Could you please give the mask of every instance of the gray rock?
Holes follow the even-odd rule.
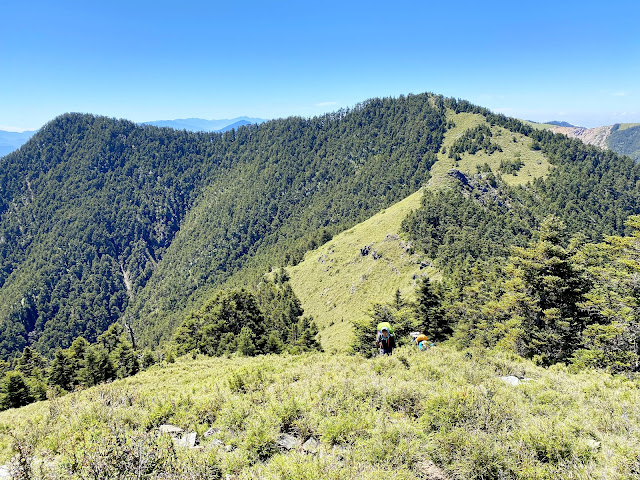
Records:
[[[218,439],[214,439],[211,441],[211,445],[213,446],[216,446],[224,448],[225,447],[225,443]]]
[[[342,461],[346,460],[348,452],[348,450],[345,446],[339,445],[333,447],[333,451],[335,456],[338,461]]]
[[[182,428],[169,424],[163,424],[158,427],[158,430],[163,434],[168,434],[172,436],[178,436],[183,433],[184,430]]]
[[[590,439],[586,442],[589,447],[594,450],[598,450],[600,448],[601,442],[598,441],[594,439]]]
[[[191,448],[195,447],[197,438],[197,434],[194,432],[188,432],[190,433],[185,433],[182,437],[178,439],[174,438],[174,445],[180,447],[186,447]]]
[[[203,434],[204,438],[207,438],[215,434],[220,432],[220,430],[215,428],[210,428]]]
[[[277,443],[278,447],[282,449],[289,450],[296,448],[300,445],[300,439],[292,435],[286,433],[279,436]]]
[[[310,437],[302,446],[302,450],[308,453],[317,453],[319,449],[320,445],[320,442],[316,439],[314,437]]]
[[[507,376],[501,376],[500,379],[506,383],[510,385],[515,386],[519,385],[520,381],[518,377],[511,375]]]
[[[183,438],[186,444],[186,446],[190,447],[194,447],[196,445],[197,435],[195,432],[191,432],[184,435]]]

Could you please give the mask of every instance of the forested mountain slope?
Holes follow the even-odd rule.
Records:
[[[417,190],[429,177],[428,170],[435,161],[446,126],[445,109],[442,99],[425,96],[410,96],[395,100],[371,100],[353,110],[308,120],[293,118],[238,130],[233,148],[237,148],[238,167],[214,181],[208,186],[190,212],[170,249],[147,286],[135,299],[130,309],[133,318],[139,319],[138,330],[144,340],[153,343],[168,336],[183,316],[183,307],[197,306],[221,284],[236,285],[259,277],[273,266],[297,263],[307,250],[323,243],[332,236]]]
[[[363,223],[340,234],[324,245],[306,255],[305,260],[291,269],[292,285],[304,308],[317,319],[323,346],[328,349],[348,350],[352,341],[352,325],[371,314],[375,303],[392,302],[395,291],[412,301],[421,276],[439,280],[444,275],[455,284],[468,282],[474,270],[490,269],[506,261],[511,246],[525,246],[543,219],[554,213],[569,226],[568,235],[580,233],[588,240],[597,241],[607,234],[622,233],[627,216],[638,211],[638,167],[632,162],[561,136],[553,136],[463,102],[456,102],[447,113],[448,128],[437,161],[430,170],[431,178],[423,194],[415,194]],[[360,252],[364,246],[371,251],[365,255]],[[421,196],[422,207],[415,208]]]
[[[257,278],[270,266],[295,261],[310,247],[418,189],[425,182],[446,128],[444,98],[420,94],[396,99],[372,99],[350,110],[312,119],[290,118],[217,134],[192,133],[136,125],[130,122],[77,114],[63,115],[46,126],[20,150],[0,160],[0,233],[2,257],[0,284],[0,354],[7,358],[29,343],[46,352],[57,346],[67,346],[78,334],[92,339],[118,318],[125,318],[149,343],[170,335],[176,322],[182,318],[184,306],[200,302],[202,295],[244,270],[243,279]]]
[[[624,230],[624,219],[638,211],[638,167],[628,159],[532,127],[461,101],[425,94],[367,101],[354,108],[310,119],[290,118],[244,127],[221,134],[176,131],[88,115],[66,114],[49,123],[20,150],[0,159],[0,357],[9,358],[28,344],[46,353],[83,335],[91,341],[117,319],[131,326],[140,345],[154,345],[170,336],[189,310],[201,307],[220,287],[250,285],[275,267],[298,263],[306,252],[418,190],[434,174],[433,186],[453,168],[465,173],[461,179],[478,174],[510,205],[521,205],[522,214],[509,224],[524,243],[543,216],[554,212],[565,220],[571,232],[584,231],[592,241]],[[476,234],[456,242],[456,234],[436,238],[438,248],[429,254],[443,271],[473,265],[475,252],[487,251]],[[462,229],[475,213],[437,199],[438,213],[415,216],[405,228],[419,247],[429,252],[428,235],[442,233],[422,226],[422,218],[433,218],[438,225]],[[466,180],[467,197],[477,199],[487,187]]]
[[[202,136],[165,129],[139,127],[132,123],[87,115],[71,114],[57,118],[41,129],[21,150],[1,159],[0,232],[0,354],[5,358],[29,342],[46,351],[57,346],[68,346],[73,338],[81,334],[93,338],[122,315],[130,299],[146,282],[178,230],[181,222],[207,177],[217,171],[219,144],[204,141]]]

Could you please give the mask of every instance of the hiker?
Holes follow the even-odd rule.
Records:
[[[414,338],[414,341],[417,346],[418,350],[423,351],[428,349],[430,345],[428,341],[428,337],[425,334],[421,333]]]
[[[395,339],[394,335],[390,332],[388,326],[383,326],[377,335],[376,341],[376,345],[379,349],[380,355],[391,355],[393,350],[395,347]]]

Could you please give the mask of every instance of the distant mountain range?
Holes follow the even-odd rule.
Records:
[[[565,121],[548,121],[550,122],[545,122],[546,124],[558,126],[563,127],[570,127],[577,128],[581,128],[583,127],[578,127]]]
[[[193,118],[169,120],[162,120],[143,122],[145,124],[161,127],[167,127],[179,130],[215,132],[222,132],[245,125],[262,123],[266,121],[265,119],[242,116],[231,119],[210,120],[197,118]]]
[[[13,132],[5,131],[0,130],[0,157],[5,155],[17,149],[27,141],[31,138],[31,137],[36,131]]]
[[[178,130],[214,132],[220,133],[246,125],[264,123],[265,119],[242,116],[231,119],[210,120],[197,118],[193,118],[170,120],[161,120],[144,122],[141,124],[172,128]],[[0,130],[0,157],[1,157],[19,148],[31,138],[37,131],[12,132]]]
[[[617,153],[626,155],[640,162],[640,123],[631,123],[617,124],[599,127],[589,128],[558,124],[567,122],[559,122],[555,124],[550,122],[552,132],[559,133],[582,140],[584,143],[615,151]]]

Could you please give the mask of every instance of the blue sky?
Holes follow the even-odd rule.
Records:
[[[63,112],[80,111],[139,121],[193,117],[205,118],[310,116],[350,106],[368,98],[429,91],[465,99],[509,115],[540,121],[556,119],[586,126],[640,121],[640,1],[601,2],[583,1],[492,2],[438,1],[335,2],[181,1],[8,1],[0,2],[0,129],[35,129]]]

